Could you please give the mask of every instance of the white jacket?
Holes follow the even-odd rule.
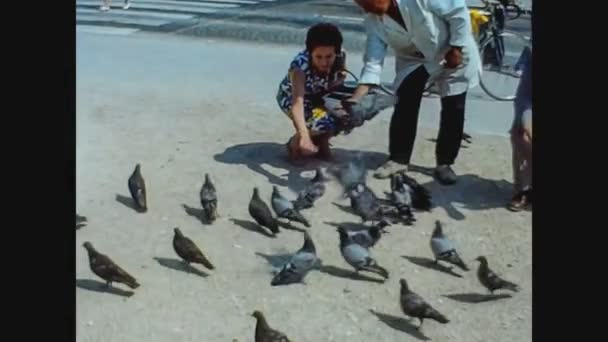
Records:
[[[470,16],[465,0],[396,0],[408,31],[387,15],[381,16],[369,13],[364,24],[367,30],[366,52],[363,59],[364,63],[359,84],[379,84],[384,60],[388,45],[396,52],[396,75],[393,85],[396,90],[403,80],[416,68],[423,64],[430,76],[430,80],[434,80],[442,97],[461,94],[478,84],[481,64],[477,45],[471,32]],[[455,69],[447,69],[440,64],[451,46],[463,46],[463,64]]]

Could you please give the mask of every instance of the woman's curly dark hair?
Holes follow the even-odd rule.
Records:
[[[309,53],[313,51],[315,47],[324,46],[331,46],[335,47],[336,53],[340,53],[343,40],[342,35],[338,27],[330,23],[320,23],[316,24],[309,28],[306,39],[306,48]]]

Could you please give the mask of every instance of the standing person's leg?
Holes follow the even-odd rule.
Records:
[[[514,194],[507,207],[512,211],[519,211],[527,207],[531,202],[532,180],[532,123],[531,121],[532,113],[531,109],[525,109],[516,102],[515,109],[515,116],[513,125],[511,131],[511,137],[513,152],[513,162]]]
[[[110,8],[111,0],[102,0],[102,7],[101,5],[100,10],[105,12],[106,11],[110,10]]]
[[[389,133],[389,159],[375,171],[374,177],[379,178],[388,178],[393,174],[400,171],[406,170],[411,158],[417,131],[418,117],[422,96],[429,74],[423,66],[420,66],[404,79],[397,92],[398,99],[391,119]]]
[[[467,92],[456,95],[443,97],[441,100],[442,109],[441,110],[440,127],[436,147],[436,155],[437,167],[435,170],[435,176],[439,182],[445,185],[449,185],[453,184],[457,181],[457,177],[451,167],[454,163],[460,150],[464,126],[466,97]]]

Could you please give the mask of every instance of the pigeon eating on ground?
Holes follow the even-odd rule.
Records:
[[[297,210],[312,208],[315,202],[324,195],[326,188],[325,183],[325,178],[321,169],[322,168],[317,168],[316,173],[314,177],[304,190],[299,193],[297,199],[293,201],[294,209]]]
[[[399,172],[392,175],[391,180],[391,190],[405,191],[410,194],[411,202],[411,206],[416,209],[426,211],[430,211],[432,206],[431,201],[431,196],[429,191],[421,185],[414,179],[410,177],[404,172]]]
[[[176,227],[174,230],[173,247],[178,256],[183,259],[186,264],[195,263],[201,264],[208,269],[212,270],[215,268],[207,258],[192,240],[185,236],[183,234],[180,229]]]
[[[217,203],[218,201],[215,187],[211,181],[209,176],[206,172],[205,176],[205,180],[200,192],[200,196],[201,204],[204,210],[205,215],[208,222],[214,222],[218,215],[217,212]]]
[[[384,232],[385,234],[384,228],[390,225],[386,220],[382,220],[375,225],[364,228],[366,229],[356,230],[347,230],[345,227],[343,228],[352,240],[356,243],[365,248],[371,248],[378,242],[381,237]]]
[[[272,329],[268,324],[264,316],[260,311],[256,310],[252,315],[257,321],[255,331],[255,342],[290,342],[289,338],[283,333],[279,331]]]
[[[81,216],[77,214],[76,215],[76,230],[80,229],[81,228],[86,225],[88,221],[86,217],[85,216]]]
[[[453,243],[444,235],[442,225],[438,219],[435,223],[435,227],[430,241],[430,245],[435,258],[436,263],[440,260],[450,263],[459,267],[465,271],[469,270],[468,266],[462,260],[457,252]]]
[[[398,216],[401,221],[407,225],[412,225],[416,220],[413,214],[412,209],[412,199],[411,194],[408,190],[406,184],[405,186],[395,187],[391,192],[391,199],[393,204],[397,210]]]
[[[378,199],[371,189],[362,183],[358,183],[349,190],[348,195],[350,199],[351,207],[357,215],[361,217],[363,223],[370,221],[375,222],[383,220],[384,215],[388,213],[380,204]]]
[[[115,263],[107,256],[96,251],[92,244],[86,241],[83,245],[88,253],[90,268],[96,275],[105,280],[108,288],[110,287],[112,282],[116,282],[125,284],[131,288],[135,289],[140,286],[134,277],[129,274]]]
[[[340,251],[345,261],[355,269],[357,273],[360,271],[365,271],[378,274],[384,278],[389,279],[389,272],[378,264],[370,255],[368,249],[358,244],[351,238],[343,227],[338,227],[338,230],[340,238]]]
[[[475,260],[480,262],[480,264],[477,272],[477,276],[481,284],[489,290],[492,295],[495,290],[503,289],[508,290],[515,292],[519,292],[519,286],[509,281],[505,280],[501,278],[494,272],[489,268],[487,258],[484,256],[478,256]]]
[[[131,175],[128,180],[128,187],[132,198],[135,204],[136,208],[139,212],[147,212],[146,188],[144,180],[141,174],[141,168],[140,164],[137,164],[134,171]]]
[[[274,277],[271,282],[271,286],[286,285],[301,282],[309,271],[316,266],[319,260],[316,254],[316,249],[312,239],[306,230],[304,233],[304,243],[300,250],[299,249]]]
[[[432,319],[443,324],[449,323],[449,320],[445,316],[435,309],[420,296],[409,289],[407,281],[404,279],[400,279],[401,290],[400,291],[400,303],[403,313],[411,317],[418,318],[420,322],[418,329],[422,329],[423,322],[425,318]]]
[[[271,200],[271,204],[274,211],[278,217],[287,219],[290,221],[295,221],[303,224],[307,227],[311,227],[308,221],[301,213],[294,209],[294,204],[289,200],[281,195],[279,191],[277,186],[273,186],[273,190]]]
[[[259,195],[259,191],[257,187],[255,187],[248,208],[249,213],[254,220],[261,226],[268,228],[272,233],[273,236],[279,233],[279,228],[277,220],[273,216],[269,208],[265,202],[261,199]]]

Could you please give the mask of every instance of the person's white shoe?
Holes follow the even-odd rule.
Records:
[[[108,6],[102,5],[99,9],[100,11],[105,12],[109,11],[110,9],[110,7]]]
[[[130,8],[130,2],[125,2],[124,6],[123,7],[124,10],[126,10]]]

